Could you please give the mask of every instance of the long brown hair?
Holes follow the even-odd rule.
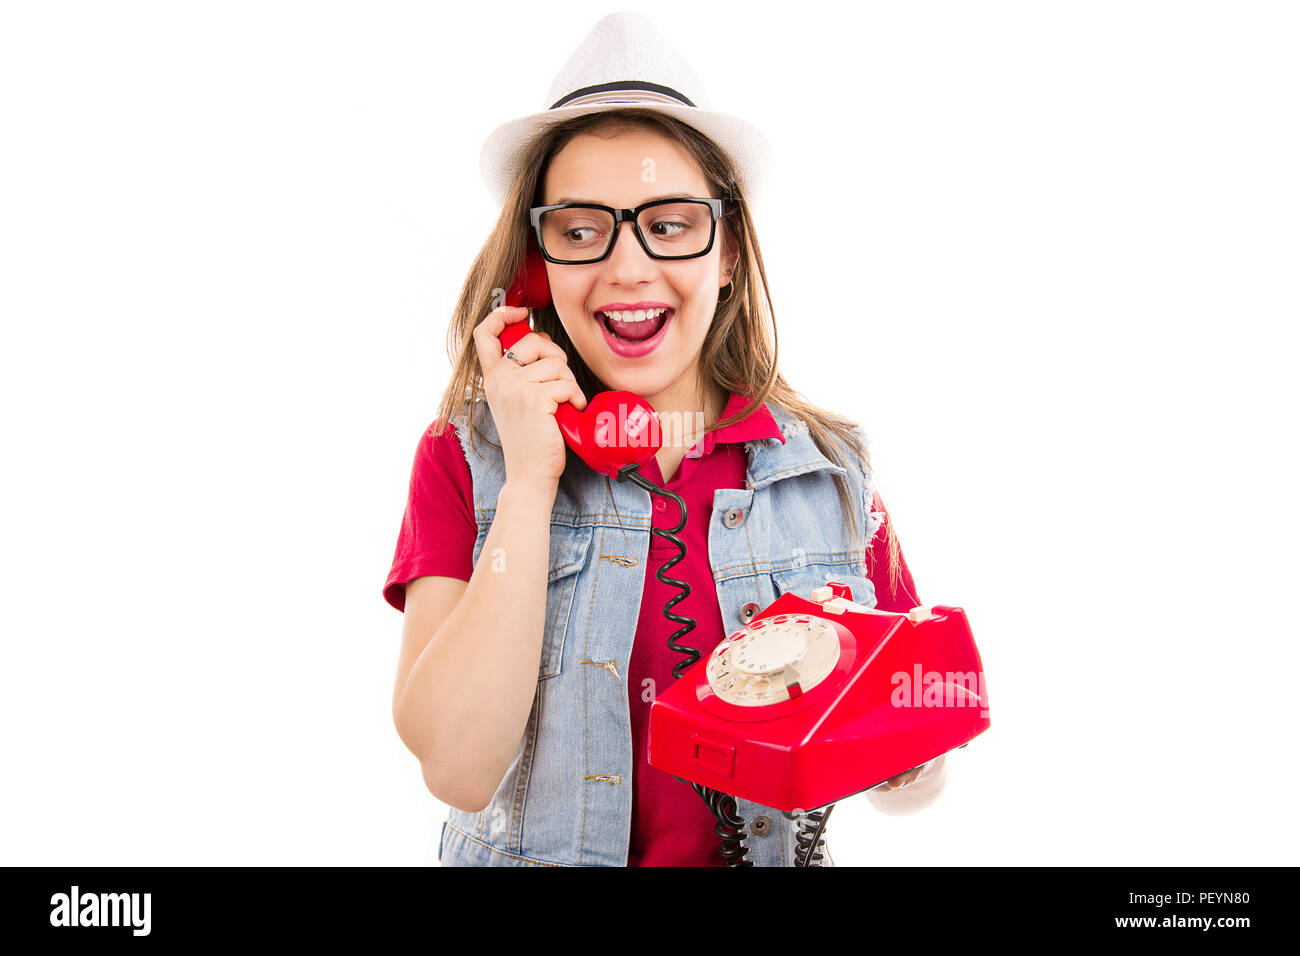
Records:
[[[626,108],[589,114],[550,125],[531,142],[505,198],[500,217],[471,266],[448,327],[447,349],[453,375],[440,403],[438,418],[443,424],[461,415],[473,423],[472,403],[483,397],[482,370],[473,341],[473,330],[487,313],[502,304],[502,295],[522,262],[530,229],[529,208],[539,203],[542,178],[551,161],[570,140],[583,132],[609,137],[636,128],[647,128],[677,142],[699,165],[714,197],[728,199],[720,225],[726,229],[739,250],[729,298],[720,302],[700,353],[700,380],[749,399],[744,409],[705,428],[708,433],[741,421],[764,403],[777,404],[801,419],[821,453],[839,466],[849,467],[832,435],[870,467],[867,451],[854,433],[855,422],[807,402],[787,384],[777,367],[777,330],[758,239],[729,157],[710,139],[676,118],[651,110]],[[589,397],[609,388],[591,372],[569,339],[553,305],[533,311],[533,329],[546,333],[565,353],[580,389]],[[891,590],[897,590],[901,562],[892,520],[886,523]],[[860,540],[850,489],[844,477],[835,475],[837,491],[854,538]],[[471,424],[470,441],[487,439]],[[579,460],[570,453],[570,465]]]

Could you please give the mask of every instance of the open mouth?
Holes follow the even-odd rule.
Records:
[[[596,317],[615,340],[632,345],[646,342],[660,332],[670,319],[673,313],[671,307],[654,309],[607,312],[596,311]]]

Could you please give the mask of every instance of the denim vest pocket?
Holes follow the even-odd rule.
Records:
[[[854,603],[875,607],[876,599],[873,582],[859,574],[861,570],[845,564],[821,564],[807,565],[791,569],[776,569],[771,574],[779,595],[792,591],[799,597],[810,599],[813,588],[825,586],[829,580],[849,585]]]
[[[564,641],[576,588],[580,573],[587,563],[594,532],[594,527],[574,527],[569,525],[553,523],[551,527],[547,585],[547,602],[543,642],[539,670],[539,680],[556,676],[561,672]]]

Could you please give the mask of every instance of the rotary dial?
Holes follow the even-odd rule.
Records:
[[[836,629],[831,623],[810,614],[784,614],[758,621],[736,632],[714,650],[707,664],[706,674],[711,689],[722,701],[741,706],[765,706],[791,699],[810,690],[827,677],[839,662],[840,644]]]

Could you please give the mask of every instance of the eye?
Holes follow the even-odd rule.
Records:
[[[574,218],[564,223],[555,223],[560,241],[573,246],[589,246],[602,240],[606,233],[600,224],[593,224],[590,217]]]
[[[692,225],[688,222],[684,222],[660,220],[652,224],[651,231],[656,235],[663,238],[672,238],[690,229]]]

